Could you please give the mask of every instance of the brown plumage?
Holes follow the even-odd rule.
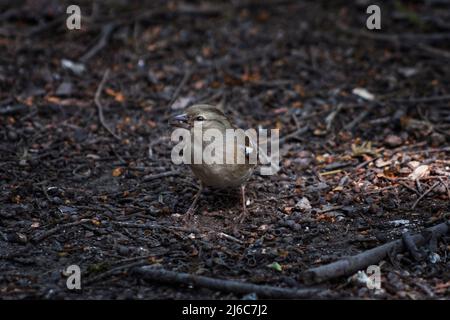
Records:
[[[197,178],[201,181],[199,190],[195,197],[192,204],[187,212],[186,218],[188,219],[193,214],[204,185],[222,189],[226,189],[234,187],[241,187],[243,211],[239,217],[240,222],[244,220],[247,213],[245,195],[245,183],[251,175],[256,165],[247,163],[239,164],[235,161],[235,164],[208,164],[204,163],[198,164],[190,164],[192,171]],[[204,130],[209,129],[217,129],[225,136],[225,129],[236,129],[230,119],[219,109],[210,105],[203,104],[201,105],[194,105],[190,107],[182,114],[172,118],[171,124],[172,126],[185,128],[191,131],[192,142],[195,143],[194,139],[193,128],[196,121],[201,122]],[[255,142],[247,140],[247,145],[240,145],[236,142],[234,156],[236,161],[237,153],[237,148],[241,148],[245,152],[247,161],[250,155],[256,151]],[[226,148],[224,147],[223,159],[226,159]],[[203,149],[208,143],[203,142]]]

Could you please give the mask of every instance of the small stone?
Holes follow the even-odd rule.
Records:
[[[406,78],[409,78],[417,74],[418,72],[419,71],[415,68],[411,67],[402,67],[404,68],[399,68],[398,71],[400,74]]]
[[[63,214],[69,214],[73,215],[77,213],[77,208],[66,206],[59,206],[58,208],[62,215]]]
[[[387,166],[388,166],[392,163],[391,162],[389,159],[388,161],[384,160],[381,158],[380,158],[375,161],[375,165],[377,168],[381,168]]]
[[[433,264],[437,263],[441,261],[441,258],[439,254],[435,253],[431,253],[429,256],[429,261]]]
[[[408,162],[407,166],[411,169],[413,170],[420,166],[420,162],[418,161],[412,161]]]
[[[408,177],[410,179],[414,181],[415,181],[424,177],[428,175],[429,171],[429,166],[427,165],[421,165],[415,169]]]
[[[385,141],[384,141],[386,145],[393,148],[402,145],[403,141],[401,137],[394,135],[388,135],[385,139]]]
[[[62,82],[58,87],[55,94],[58,96],[70,96],[73,92],[73,84],[70,82]]]
[[[404,225],[406,226],[410,224],[410,221],[405,219],[400,219],[398,220],[394,220],[389,222],[389,223],[394,225],[396,227]]]
[[[312,207],[309,201],[306,197],[303,197],[303,198],[299,200],[295,206],[298,209],[304,211],[308,211],[312,209]]]

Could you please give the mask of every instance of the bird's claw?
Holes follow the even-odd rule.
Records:
[[[244,210],[239,216],[235,218],[239,224],[242,224],[245,220],[248,214],[247,210]]]
[[[187,212],[183,215],[183,222],[186,224],[191,222],[193,217],[194,217],[194,210],[193,208],[189,208]]]

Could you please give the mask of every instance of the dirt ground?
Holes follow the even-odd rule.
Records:
[[[81,1],[82,30],[67,30],[65,22],[67,15],[64,0],[2,1],[0,14],[0,299],[82,299],[241,299],[241,294],[218,292],[203,288],[147,282],[129,272],[131,265],[156,265],[167,270],[290,288],[303,287],[303,271],[350,256],[448,220],[449,213],[450,149],[450,4],[444,1],[382,2],[382,30],[366,30],[367,1],[313,1],[149,2],[142,4],[112,1],[95,5]],[[200,200],[195,218],[187,228],[182,219],[199,185],[188,168],[171,163],[168,118],[196,102],[219,104],[240,128],[280,128],[281,171],[273,176],[254,175],[247,184],[250,217],[236,231],[234,218],[241,213],[238,190],[222,191],[207,190]],[[423,258],[416,260],[410,252],[394,252],[380,263],[382,288],[374,291],[348,277],[341,277],[313,286],[328,289],[326,298],[427,299],[449,298],[450,287],[448,234],[419,248]],[[82,270],[82,291],[68,291],[63,270],[74,263]]]

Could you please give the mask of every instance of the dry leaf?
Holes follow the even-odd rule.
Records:
[[[115,91],[114,90],[110,88],[106,88],[105,91],[107,94],[114,97],[115,101],[119,102],[123,102],[125,101],[125,97],[124,96],[121,92]]]
[[[386,161],[380,158],[375,161],[375,165],[377,168],[381,168],[387,166],[388,166],[392,163],[391,162],[390,160]]]
[[[429,166],[427,165],[419,165],[408,177],[408,178],[414,181],[418,180],[428,175],[429,171]]]
[[[123,174],[124,168],[118,167],[120,168],[117,168],[113,169],[112,174],[113,177],[117,177]]]

